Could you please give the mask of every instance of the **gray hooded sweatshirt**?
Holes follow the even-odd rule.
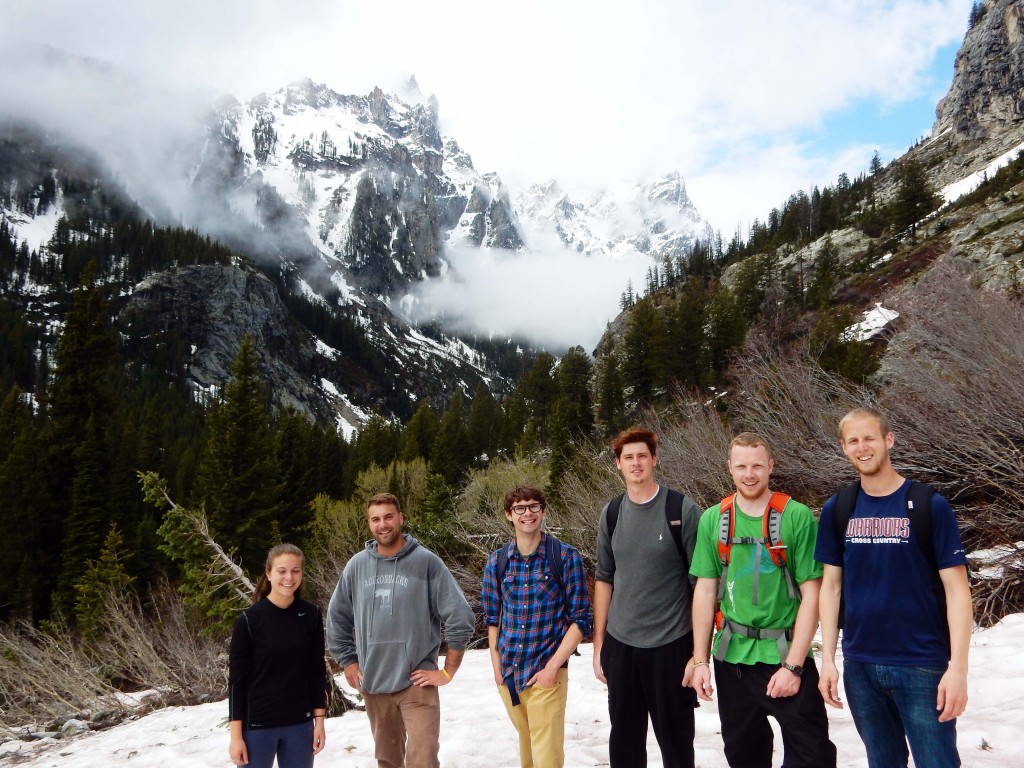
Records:
[[[455,579],[439,557],[419,544],[413,537],[404,533],[405,545],[396,555],[385,559],[379,554],[376,540],[367,541],[365,549],[348,562],[331,599],[328,610],[327,636],[330,653],[343,668],[358,660],[362,674],[362,689],[369,693],[393,693],[411,686],[410,674],[417,669],[436,670],[443,622],[448,646],[456,650],[464,650],[474,630],[474,615]]]

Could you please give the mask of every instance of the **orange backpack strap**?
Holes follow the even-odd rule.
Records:
[[[728,566],[733,536],[735,531],[734,498],[735,494],[731,494],[720,501],[720,522],[718,542],[718,550],[719,558],[723,568]]]
[[[763,516],[763,535],[773,561],[777,567],[785,567],[786,561],[786,546],[782,539],[781,529],[782,515],[791,497],[779,492],[774,492],[769,501],[768,508]]]
[[[770,500],[763,521],[765,540],[770,556],[777,567],[782,570],[787,586],[790,599],[800,601],[800,594],[788,564],[786,552],[787,546],[783,540],[781,528],[783,513],[791,497],[782,493],[774,492]]]

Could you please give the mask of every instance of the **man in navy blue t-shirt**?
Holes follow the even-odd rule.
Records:
[[[866,747],[869,768],[905,768],[908,763],[908,743],[916,765],[931,768],[954,768],[961,765],[956,746],[956,719],[966,708],[968,651],[972,622],[971,598],[966,572],[966,560],[956,520],[949,503],[936,493],[931,497],[931,536],[936,564],[930,563],[912,528],[906,503],[909,481],[894,471],[889,454],[895,440],[884,414],[864,407],[850,412],[838,424],[842,449],[860,476],[860,488],[843,537],[836,534],[836,495],[824,503],[814,558],[825,565],[820,597],[820,618],[824,648],[819,687],[827,704],[841,708],[835,659],[841,594],[844,600],[845,621],[843,629],[844,684],[857,730]],[[945,614],[932,585],[936,566],[946,602]]]

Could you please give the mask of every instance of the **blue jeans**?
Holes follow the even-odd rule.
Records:
[[[313,764],[313,719],[305,722],[289,726],[245,730],[243,736],[249,757],[248,768],[271,768],[276,756],[278,768],[311,768]]]
[[[869,768],[906,768],[908,764],[908,743],[916,765],[920,768],[958,768],[961,764],[956,745],[956,720],[940,723],[936,706],[938,685],[946,667],[915,667],[880,665],[846,660],[844,664],[844,685],[856,728],[866,748]]]

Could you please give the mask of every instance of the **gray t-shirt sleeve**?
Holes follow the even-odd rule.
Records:
[[[682,525],[681,538],[685,555],[685,565],[688,572],[693,560],[699,522],[703,512],[690,497],[685,495],[681,521]],[[691,574],[687,573],[691,588],[696,584],[697,578]]]
[[[615,563],[608,528],[607,514],[609,505],[605,504],[600,514],[597,545],[597,560],[595,572],[596,580],[610,583],[614,583]]]

